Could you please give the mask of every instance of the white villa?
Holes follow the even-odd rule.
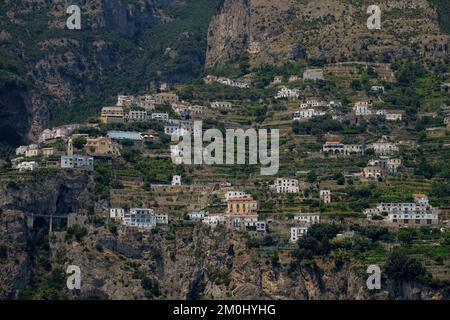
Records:
[[[188,216],[189,220],[194,221],[202,221],[204,218],[208,214],[203,211],[199,211],[195,212],[192,212],[188,213]]]
[[[158,224],[168,224],[168,214],[155,214],[154,209],[140,208],[131,208],[129,212],[125,212],[122,219],[123,224],[127,226],[142,228],[147,229],[154,227]]]
[[[123,219],[123,218],[125,214],[125,209],[121,208],[110,208],[110,218],[117,219]]]
[[[135,99],[134,96],[119,95],[117,98],[117,102],[116,106],[119,107],[126,107],[133,103]]]
[[[325,80],[322,69],[308,69],[304,71],[303,76],[303,80],[314,80],[312,81],[321,80]]]
[[[206,215],[202,221],[202,223],[203,223],[207,225],[214,226],[216,226],[220,224],[224,224],[226,221],[226,217],[222,215],[208,215],[207,217]]]
[[[320,190],[320,200],[321,200],[326,204],[331,203],[331,191],[329,190]]]
[[[210,106],[212,109],[227,110],[231,110],[232,108],[232,104],[231,102],[221,101],[215,101],[210,104]]]
[[[22,162],[18,164],[16,168],[21,172],[28,171],[33,171],[39,167],[38,163],[34,161],[30,161],[32,162]]]
[[[403,112],[394,110],[386,110],[385,115],[385,119],[388,121],[402,121],[403,119]]]
[[[337,140],[329,140],[324,143],[322,151],[323,150],[324,153],[329,153],[339,155],[337,154],[348,155],[359,154],[361,155],[365,153],[365,149],[363,145],[348,145],[344,144]]]
[[[153,120],[164,121],[169,119],[169,115],[166,113],[152,113],[151,118]]]
[[[182,177],[179,175],[174,175],[172,181],[171,185],[174,186],[181,186],[182,184]]]
[[[286,87],[282,87],[278,92],[276,96],[274,97],[277,99],[283,98],[290,99],[295,99],[299,97],[299,90],[297,89],[289,89]]]
[[[302,110],[296,111],[293,115],[293,119],[294,121],[304,119],[310,119],[314,117],[323,116],[327,113],[323,112],[317,111],[314,109],[304,109]]]
[[[297,242],[299,238],[300,238],[306,235],[308,230],[308,227],[291,227],[290,232],[290,241],[293,242]]]
[[[369,102],[365,101],[361,101],[363,102],[359,102],[355,103],[354,110],[356,116],[365,116],[372,115],[372,111],[371,111]]]
[[[368,219],[372,219],[374,215],[380,216],[384,216],[384,222],[391,225],[398,226],[410,226],[431,225],[435,225],[439,223],[439,218],[438,209],[433,207],[429,203],[428,196],[423,194],[414,194],[414,203],[380,203],[376,208],[366,209],[365,212]]]
[[[276,190],[277,193],[298,193],[299,191],[299,181],[296,179],[281,178],[277,178],[274,183],[275,184],[271,187]]]
[[[318,213],[300,213],[294,216],[294,221],[299,222],[303,224],[312,225],[318,223],[320,223],[320,214]]]
[[[383,156],[387,156],[399,151],[399,149],[395,144],[387,142],[377,142],[369,145],[369,148],[374,149],[376,155]]]
[[[68,155],[66,156],[61,156],[61,168],[82,168],[93,169],[94,163],[94,158],[89,156],[77,155]]]
[[[240,191],[227,191],[224,196],[226,201],[230,200],[228,199],[241,198],[247,198],[251,197],[250,195],[244,192]]]
[[[126,117],[127,120],[133,122],[144,122],[148,120],[148,115],[146,110],[130,110],[127,116]]]

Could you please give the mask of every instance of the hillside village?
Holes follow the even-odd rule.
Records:
[[[392,99],[397,85],[393,70],[379,74],[375,67],[360,68],[356,64],[355,69],[332,67],[316,68],[300,67],[305,71],[294,74],[265,76],[264,86],[246,76],[244,80],[208,75],[192,84],[177,86],[161,83],[158,90],[137,95],[118,94],[115,105],[101,106],[97,117],[86,122],[45,129],[34,144],[18,147],[5,176],[17,175],[25,177],[40,174],[71,172],[90,175],[95,179],[97,203],[93,210],[95,215],[121,227],[122,233],[139,232],[149,236],[158,229],[172,230],[182,224],[203,226],[243,235],[249,248],[261,248],[269,242],[273,258],[284,259],[280,252],[294,252],[308,233],[322,225],[338,226],[330,241],[334,243],[359,242],[369,231],[402,235],[407,229],[411,237],[418,232],[438,231],[434,239],[447,235],[450,203],[445,165],[449,151],[450,110],[448,92],[440,84],[428,89],[433,91],[437,99],[419,107],[403,105]],[[203,121],[204,129],[271,128],[280,128],[280,170],[276,176],[260,176],[254,165],[187,165],[172,162],[172,156],[183,153],[170,140],[188,134],[201,135],[194,125],[194,121]],[[448,277],[448,255],[439,255],[434,262],[427,258],[439,280]],[[364,254],[368,260],[382,261],[387,249],[378,244]],[[426,161],[441,169],[431,176]],[[71,215],[82,216],[89,213],[81,211]],[[68,226],[74,228],[73,219],[68,219]]]
[[[242,107],[235,101],[203,101],[202,105],[181,99],[177,93],[169,90],[169,84],[162,83],[157,93],[134,96],[119,95],[115,106],[102,107],[98,120],[89,123],[69,125],[45,130],[40,134],[38,143],[17,148],[16,153],[17,157],[11,160],[12,168],[21,172],[49,168],[94,170],[97,162],[110,164],[131,154],[167,158],[170,150],[158,147],[169,142],[172,135],[183,135],[194,131],[193,121],[214,119],[221,121],[229,117],[231,126],[238,116]],[[362,185],[369,183],[385,183],[395,179],[407,179],[408,175],[402,158],[399,154],[400,148],[418,147],[417,141],[400,134],[394,135],[361,132],[349,141],[349,137],[332,133],[332,127],[323,131],[323,143],[320,149],[301,150],[301,161],[344,162],[350,160],[367,162],[360,170],[341,170],[338,182],[317,177],[312,181],[311,176],[314,170],[300,172],[290,171],[292,175],[263,182],[266,186],[257,191],[271,194],[270,201],[284,194],[291,196],[291,201],[300,202],[310,201],[314,199],[313,181],[318,189],[318,201],[322,203],[317,212],[303,212],[305,208],[298,208],[292,218],[284,221],[290,228],[291,240],[307,232],[309,225],[332,218],[329,214],[321,214],[327,206],[342,202],[341,182]],[[264,126],[285,125],[292,121],[292,130],[304,130],[303,125],[313,119],[328,119],[338,126],[344,123],[357,129],[373,122],[384,127],[390,126],[394,131],[406,126],[405,111],[399,108],[387,109],[380,106],[385,88],[382,84],[393,82],[393,72],[373,78],[378,80],[377,85],[369,85],[369,94],[345,105],[334,96],[332,100],[322,97],[306,97],[313,87],[326,84],[325,75],[342,74],[343,71],[334,66],[323,69],[306,69],[301,80],[299,75],[290,75],[287,81],[281,76],[275,76],[266,90],[276,94],[267,98],[275,103],[282,99],[286,109],[280,112],[272,112],[273,121],[263,122]],[[255,235],[264,235],[270,231],[274,216],[268,215],[266,209],[262,220],[257,213],[262,201],[243,191],[256,188],[242,181],[225,179],[205,181],[182,183],[188,171],[183,175],[174,175],[170,184],[150,184],[147,188],[149,193],[164,191],[173,194],[190,190],[194,193],[210,189],[215,198],[221,199],[223,210],[217,211],[209,201],[190,204],[185,207],[196,207],[197,211],[186,212],[186,218],[213,226],[223,224],[238,230],[246,230]],[[380,224],[396,227],[420,225],[446,225],[448,216],[439,214],[439,209],[429,206],[427,196],[423,195],[422,204],[418,206],[416,202],[393,204],[390,210],[380,210],[376,215],[372,209],[366,209],[356,213],[367,216],[359,223],[366,224]],[[151,207],[126,209],[114,206],[114,194],[117,190],[111,189],[110,218],[121,220],[124,225],[147,229],[160,223],[167,224],[173,218],[167,213],[156,214]],[[206,86],[215,83],[244,90],[251,86],[247,83],[209,75],[203,79]],[[435,130],[444,132],[444,136],[448,136],[449,120],[448,107],[443,105],[441,110],[433,116],[444,117],[441,127],[427,128],[427,134],[433,135]],[[405,196],[418,198],[412,193],[424,190],[420,188]],[[285,141],[291,151],[295,150],[290,141]],[[314,137],[300,134],[307,141]],[[133,203],[121,203],[131,208]],[[303,89],[294,86],[299,83],[303,85]],[[314,222],[305,218],[315,216]],[[376,208],[385,207],[380,202]],[[292,109],[291,116],[286,115]],[[134,190],[130,189],[130,197]],[[321,190],[327,188],[334,190]]]

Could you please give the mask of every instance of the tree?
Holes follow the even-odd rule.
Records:
[[[409,257],[402,253],[396,252],[392,252],[388,258],[384,267],[386,275],[391,279],[401,281],[407,281],[416,279],[420,276],[424,276],[426,273],[425,269],[420,262],[414,259]]]
[[[406,228],[402,228],[404,229],[399,229],[397,235],[398,240],[404,244],[410,245],[415,237],[416,237],[416,232],[414,229]]]
[[[77,137],[73,139],[73,146],[77,149],[83,149],[87,141],[85,137]]]
[[[306,177],[307,181],[311,183],[315,182],[317,180],[317,176],[314,170],[310,170],[312,171],[309,171]]]

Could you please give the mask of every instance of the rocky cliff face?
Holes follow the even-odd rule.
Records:
[[[283,63],[290,60],[302,58],[322,60],[326,62],[360,60],[370,58],[386,62],[408,56],[435,61],[448,61],[448,49],[450,37],[441,33],[438,23],[438,15],[427,0],[401,1],[378,1],[382,14],[382,30],[368,30],[366,23],[369,16],[366,11],[370,1],[340,1],[328,0],[310,1],[278,0],[274,1],[264,0],[224,0],[220,10],[213,19],[209,27],[206,66],[213,67],[237,59],[248,53],[252,65]]]
[[[339,266],[330,258],[317,258],[315,264],[300,264],[293,269],[290,264],[290,253],[280,254],[280,261],[274,264],[265,252],[247,248],[243,235],[228,230],[220,226],[215,229],[199,224],[172,221],[170,226],[161,227],[148,232],[141,232],[108,222],[104,217],[108,214],[92,196],[93,182],[85,175],[67,173],[41,179],[14,181],[3,180],[0,184],[0,298],[16,298],[34,283],[41,283],[35,290],[41,290],[46,286],[48,274],[55,270],[65,271],[68,265],[77,265],[81,268],[82,288],[78,293],[69,292],[65,286],[66,276],[59,279],[57,290],[68,298],[101,299],[146,299],[150,298],[171,299],[387,299],[446,299],[444,293],[413,282],[402,283],[384,282],[381,292],[367,290],[365,282],[367,277],[363,266],[349,262]],[[48,221],[44,221],[42,217],[53,215],[64,216],[75,211],[79,212],[71,226],[79,225],[86,228],[86,233],[78,238],[67,237],[67,232],[55,226],[53,234],[46,238]],[[41,222],[35,220],[33,229],[27,222],[31,212],[40,216]],[[96,208],[97,216],[93,216],[92,208]],[[39,254],[38,245],[42,250]]]
[[[206,46],[206,36],[200,33],[206,30],[210,14],[215,8],[214,1],[203,1],[205,10],[198,12],[199,18],[191,17],[189,12],[181,16],[172,13],[174,6],[179,10],[193,10],[196,1],[154,0],[106,0],[84,1],[80,4],[81,14],[81,30],[68,30],[65,23],[69,16],[66,12],[67,1],[60,0],[44,1],[21,0],[17,1],[7,0],[0,3],[0,45],[25,67],[19,76],[30,77],[30,86],[23,92],[28,98],[16,106],[9,98],[3,101],[0,112],[5,113],[22,113],[23,117],[14,132],[22,138],[34,139],[42,128],[50,126],[50,122],[62,123],[84,121],[90,116],[95,116],[104,100],[119,93],[134,93],[148,88],[151,81],[186,80],[198,71],[204,60],[204,50],[201,46]],[[164,58],[164,54],[169,47],[175,59]],[[170,24],[173,20],[179,23],[164,29],[163,25]],[[27,105],[27,112],[21,112],[23,104]],[[183,28],[184,33],[175,31],[176,27]],[[8,93],[0,87],[0,96]],[[190,43],[191,47],[187,50],[183,42]],[[183,65],[178,60],[189,64],[189,68]],[[5,70],[0,63],[0,71]]]

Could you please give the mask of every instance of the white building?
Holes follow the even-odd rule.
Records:
[[[110,218],[117,219],[123,219],[125,214],[125,210],[122,208],[110,208]]]
[[[128,121],[135,122],[144,122],[148,120],[147,110],[130,110],[127,116]]]
[[[294,216],[294,221],[305,224],[310,225],[320,223],[320,214],[318,213],[300,213]]]
[[[207,217],[206,215],[202,221],[202,223],[203,223],[207,225],[214,226],[216,226],[220,224],[224,224],[226,221],[226,217],[222,215],[208,215]]]
[[[317,111],[314,109],[304,109],[302,110],[296,111],[293,115],[293,120],[310,119],[314,117],[323,116],[327,113],[323,112]]]
[[[26,156],[27,151],[30,150],[34,150],[34,149],[38,150],[39,148],[37,144],[30,144],[32,145],[25,146],[21,146],[17,148],[16,148],[15,152],[17,156],[21,155],[25,155]]]
[[[232,108],[232,104],[231,102],[221,101],[215,101],[210,104],[210,106],[212,109],[227,110],[231,110]]]
[[[393,159],[387,158],[382,158],[380,159],[370,160],[368,164],[369,168],[371,166],[376,166],[380,167],[384,170],[390,174],[394,174],[397,173],[398,169],[402,164],[402,160],[397,158]]]
[[[172,181],[172,186],[181,186],[182,184],[182,177],[179,175],[174,175]]]
[[[38,163],[34,161],[30,161],[32,162],[22,162],[17,165],[17,169],[21,172],[28,171],[33,171],[39,167]]]
[[[189,220],[194,221],[201,221],[205,218],[206,214],[204,211],[200,211],[196,212],[192,212],[188,213],[188,216]]]
[[[302,109],[315,108],[321,107],[325,107],[327,106],[326,102],[317,100],[318,99],[310,99],[303,102],[300,105],[301,110]]]
[[[117,98],[117,102],[116,106],[119,107],[126,107],[133,103],[134,99],[134,96],[119,95]]]
[[[431,225],[435,225],[439,223],[439,218],[438,209],[433,207],[429,203],[428,196],[423,194],[414,194],[414,203],[381,203],[375,208],[365,210],[368,219],[372,219],[373,215],[386,216],[383,221],[396,226],[412,226]]]
[[[402,121],[403,119],[403,113],[398,111],[390,110],[386,110],[385,119],[388,121]]]
[[[62,156],[61,159],[61,168],[84,168],[93,169],[94,164],[94,160],[93,157],[78,155],[74,155],[70,156]]]
[[[297,179],[277,178],[274,183],[273,187],[276,191],[278,193],[298,193],[299,191],[299,182]]]
[[[323,202],[324,203],[326,204],[331,203],[331,191],[329,190],[320,190],[320,198]]]
[[[227,191],[224,196],[226,201],[230,200],[228,199],[239,198],[246,198],[251,197],[250,195],[244,192],[238,191]]]
[[[152,113],[151,118],[153,120],[164,121],[169,119],[169,117],[168,113]]]
[[[394,154],[394,153],[399,151],[399,149],[395,144],[386,142],[375,142],[377,143],[373,143],[368,147],[374,150],[376,155],[382,156],[386,156]]]
[[[143,208],[131,208],[128,212],[122,208],[110,208],[110,217],[116,219],[121,220],[125,226],[135,227],[147,229],[154,227],[159,224],[168,224],[168,214],[156,214],[153,209]]]
[[[359,102],[355,103],[354,110],[356,116],[367,116],[372,114],[372,112],[370,108],[369,102],[365,101],[361,102]]]
[[[297,242],[299,238],[300,238],[306,235],[308,230],[308,227],[291,227],[290,232],[290,241],[293,242]]]
[[[289,89],[286,87],[282,87],[278,92],[276,96],[274,97],[277,99],[283,98],[290,99],[295,99],[299,97],[299,90],[297,89]]]
[[[157,223],[156,220],[153,209],[149,209],[133,208],[129,212],[125,213],[122,220],[124,225],[132,227],[136,227],[140,228],[149,229],[156,226]]]
[[[304,71],[303,76],[303,80],[314,80],[312,81],[321,80],[326,80],[324,79],[323,70],[321,69],[308,69]]]
[[[375,93],[383,92],[383,94],[385,90],[384,86],[372,86],[370,90]]]
[[[54,139],[55,134],[53,130],[49,129],[45,129],[40,135],[38,140],[40,144],[41,143],[44,142],[48,140]]]
[[[329,140],[324,143],[322,151],[323,150],[324,153],[329,153],[339,155],[337,154],[350,155],[359,154],[361,155],[365,153],[365,149],[363,145],[346,145],[337,140]]]

